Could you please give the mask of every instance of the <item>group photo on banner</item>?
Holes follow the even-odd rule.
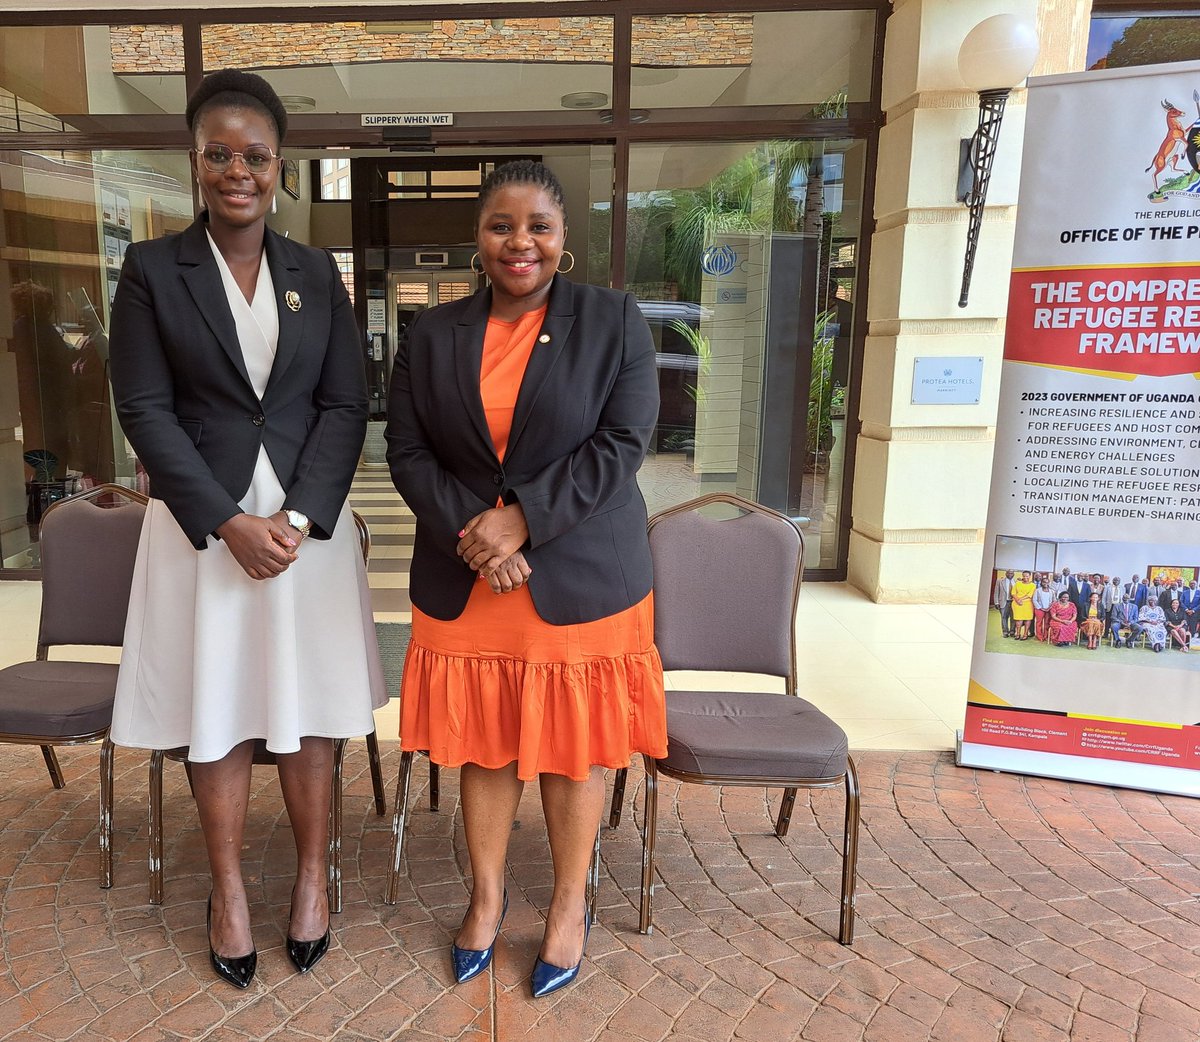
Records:
[[[957,754],[959,764],[1184,794],[1200,792],[1200,61],[1030,79],[990,500],[965,720]],[[1087,143],[1086,164],[1064,163],[1065,140]]]

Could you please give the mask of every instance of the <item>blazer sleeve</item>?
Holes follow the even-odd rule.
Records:
[[[624,296],[620,368],[601,412],[596,432],[577,449],[546,467],[532,479],[511,489],[523,510],[528,527],[530,548],[535,548],[567,532],[604,507],[609,498],[633,481],[646,453],[658,417],[659,397],[655,344],[647,324],[631,293]]]
[[[368,412],[368,395],[364,365],[351,303],[332,256],[326,252],[332,282],[330,331],[319,381],[311,398],[319,416],[304,444],[297,464],[296,477],[286,492],[284,508],[303,512],[312,524],[311,537],[327,539],[331,536],[343,504],[348,495],[365,437]]]
[[[117,414],[124,433],[150,476],[152,495],[163,500],[196,549],[205,549],[207,536],[228,519],[241,512],[239,505],[215,478],[190,437],[179,425],[174,403],[174,377],[163,348],[161,334],[143,268],[140,244],[134,244],[128,250],[116,291],[111,318],[110,343],[111,380]]]
[[[440,462],[414,408],[414,390],[412,376],[412,354],[423,312],[411,322],[407,344],[396,354],[389,389],[389,406],[386,433],[388,465],[395,486],[439,551],[457,560],[458,534],[469,520],[494,505],[481,499]]]

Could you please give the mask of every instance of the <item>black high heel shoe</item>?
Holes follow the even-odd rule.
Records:
[[[210,893],[207,906],[206,928],[208,933],[208,940],[211,965],[218,976],[240,989],[246,989],[250,984],[255,974],[257,962],[257,952],[254,948],[248,955],[237,957],[219,955],[212,947],[211,934],[211,893]]]
[[[325,933],[317,939],[303,941],[294,939],[289,933],[286,938],[286,948],[288,956],[300,973],[305,973],[312,969],[328,951],[331,938],[330,928],[328,924]]]

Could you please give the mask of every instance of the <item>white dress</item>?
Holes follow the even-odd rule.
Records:
[[[190,746],[189,758],[197,763],[218,760],[243,740],[262,738],[273,753],[298,752],[301,736],[348,737],[365,735],[374,728],[372,710],[387,702],[363,562],[349,504],[344,505],[330,540],[304,539],[294,563],[278,577],[260,581],[249,578],[221,540],[209,536],[206,550],[196,551],[162,500],[150,500],[137,553],[110,737],[117,745],[154,749]],[[264,394],[278,343],[278,312],[270,268],[263,255],[252,305],[248,303],[210,237],[237,329],[245,363],[256,394]],[[268,516],[281,508],[285,495],[264,448],[260,448],[250,487],[238,505],[247,513]]]

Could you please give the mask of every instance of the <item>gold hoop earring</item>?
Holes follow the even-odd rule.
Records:
[[[570,258],[569,266],[565,269],[560,267],[557,269],[558,273],[568,273],[573,270],[575,263],[575,258],[573,253],[568,250],[564,250],[563,255]]]
[[[479,253],[475,251],[472,255],[469,261],[469,266],[472,272],[477,275],[483,275],[484,271]],[[476,268],[475,264],[476,260],[480,260],[480,267]]]

